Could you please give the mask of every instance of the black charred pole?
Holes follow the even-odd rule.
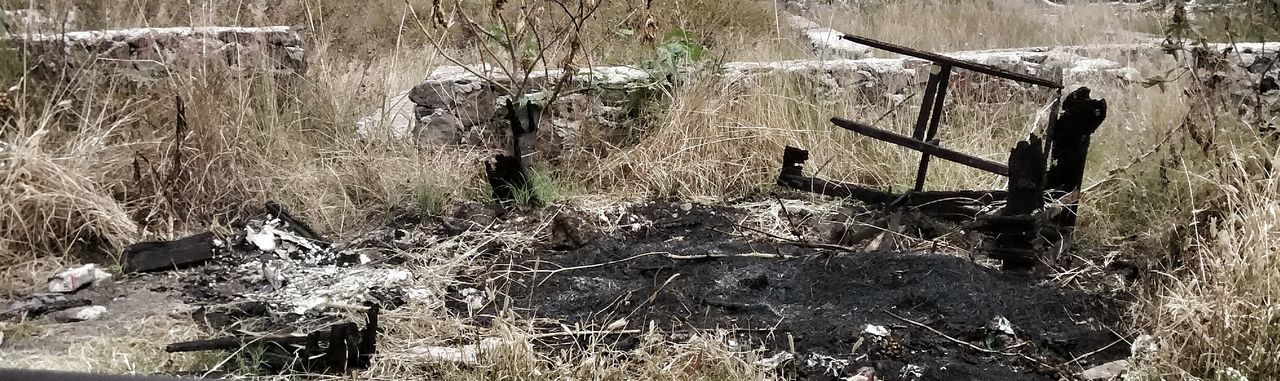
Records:
[[[1068,94],[1062,102],[1062,114],[1057,121],[1049,138],[1052,149],[1050,154],[1052,165],[1046,173],[1045,188],[1050,190],[1050,195],[1061,200],[1065,196],[1081,189],[1091,136],[1106,118],[1107,106],[1104,99],[1090,99],[1090,88],[1082,87]],[[1068,212],[1061,214],[1057,222],[1064,227],[1075,226],[1079,196],[1069,198]]]

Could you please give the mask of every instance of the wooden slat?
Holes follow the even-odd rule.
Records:
[[[929,144],[894,132],[878,129],[862,123],[836,117],[831,119],[832,123],[842,128],[879,140],[891,143],[974,168],[1004,176],[1008,176],[1009,172],[1007,165],[956,151]]]
[[[875,48],[922,59],[941,64],[948,64],[965,69],[1002,78],[1056,89],[1064,87],[1058,82],[1009,71],[993,66],[966,61],[935,53],[924,51],[850,34],[842,34],[843,39]]]

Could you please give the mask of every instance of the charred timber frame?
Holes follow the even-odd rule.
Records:
[[[785,148],[778,184],[795,189],[843,198],[853,198],[871,204],[885,204],[914,207],[935,215],[973,219],[978,217],[981,206],[997,201],[1007,201],[999,216],[984,216],[986,227],[996,238],[991,250],[994,257],[1004,260],[1005,268],[1024,269],[1034,266],[1037,246],[1033,243],[1045,223],[1065,233],[1060,238],[1068,242],[1076,221],[1077,203],[1091,134],[1099,127],[1106,115],[1106,101],[1090,99],[1088,88],[1079,88],[1063,98],[1061,82],[1012,72],[988,65],[965,61],[935,53],[918,50],[859,36],[845,34],[842,38],[849,41],[931,62],[930,73],[918,117],[911,137],[838,117],[830,119],[834,125],[858,134],[921,152],[913,191],[899,195],[858,185],[804,176],[803,165],[808,158],[808,151],[790,146]],[[976,156],[941,147],[937,136],[951,73],[954,67],[1055,90],[1056,95],[1045,130],[1046,142],[1034,134],[1011,150],[1007,165]],[[935,157],[1009,178],[1008,191],[923,191],[930,159]],[[1068,200],[1064,212],[1051,221],[1040,221],[1034,216],[1044,208],[1045,191],[1055,198]]]

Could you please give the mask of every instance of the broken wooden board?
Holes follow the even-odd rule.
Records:
[[[162,241],[137,243],[126,248],[121,260],[122,270],[126,273],[148,272],[152,271],[174,269],[203,262],[213,258],[218,254],[218,249],[222,246],[220,242],[212,232],[205,232],[175,241]]]

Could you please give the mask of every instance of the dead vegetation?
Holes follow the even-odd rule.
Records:
[[[179,69],[159,82],[141,86],[86,71],[55,87],[19,86],[5,94],[15,106],[0,106],[0,291],[25,294],[56,268],[94,258],[113,258],[125,244],[225,226],[270,198],[292,206],[323,231],[347,237],[407,216],[448,214],[454,202],[487,197],[477,162],[492,152],[458,147],[420,147],[404,141],[352,138],[351,121],[389,95],[415,83],[444,61],[414,24],[410,7],[426,15],[430,1],[356,3],[322,0],[272,2],[54,1],[41,5],[57,16],[74,4],[88,27],[195,25],[291,25],[307,27],[309,72],[299,86],[269,76],[233,74],[214,68]],[[1160,87],[1109,87],[1098,89],[1114,111],[1098,134],[1085,183],[1092,186],[1082,213],[1083,242],[1110,252],[1062,270],[1059,279],[1070,286],[1075,275],[1122,262],[1139,262],[1144,286],[1132,291],[1141,301],[1131,310],[1132,336],[1147,334],[1157,344],[1132,373],[1140,378],[1232,379],[1230,371],[1258,380],[1278,373],[1274,298],[1280,266],[1274,259],[1276,184],[1269,169],[1280,154],[1269,136],[1254,133],[1274,125],[1274,110],[1247,121],[1225,112],[1186,116],[1196,103],[1218,102],[1227,110],[1236,106],[1197,89],[1194,76],[1183,75]],[[585,199],[642,197],[725,200],[771,188],[782,146],[798,145],[837,160],[813,164],[822,177],[905,189],[916,155],[860,139],[830,126],[826,118],[842,114],[904,128],[914,119],[913,103],[880,98],[835,98],[813,93],[803,78],[769,78],[749,85],[704,81],[673,89],[667,101],[650,106],[635,144],[575,158],[546,176],[547,187]],[[476,333],[433,304],[387,313],[386,351],[368,372],[389,377],[432,374],[455,378],[756,379],[778,375],[760,370],[753,353],[732,351],[715,331],[677,342],[648,332],[623,362],[606,342],[589,343],[578,355],[549,355],[528,349],[535,333],[521,321],[499,322]],[[1117,12],[1098,4],[1051,11],[1047,24],[1041,8],[1016,1],[953,3],[896,0],[847,9],[819,21],[838,29],[932,50],[950,50],[1131,41],[1164,32],[1169,16]],[[656,59],[654,46],[642,42],[643,35],[679,28],[695,32],[713,60],[785,59],[804,55],[770,7],[742,1],[620,1],[606,4],[588,33],[590,63],[633,64]],[[0,351],[0,362],[32,367],[127,372],[202,370],[226,358],[181,358],[176,365],[156,362],[160,343],[196,337],[190,325],[158,319],[152,331],[107,334],[74,353]],[[981,88],[957,94],[946,117],[949,145],[970,152],[1002,153],[1025,132],[1046,105],[1039,97]],[[440,366],[424,370],[414,347],[475,342],[484,337],[501,337],[507,345],[491,354],[491,367]],[[446,279],[474,261],[474,242],[414,253],[417,275]],[[929,182],[939,188],[1000,188],[998,177],[976,176],[958,165],[938,164]],[[1131,63],[1149,73],[1191,65],[1192,61],[1156,57]],[[449,55],[476,60],[466,41],[450,41]],[[5,334],[43,335],[25,326],[4,326]],[[1218,131],[1218,140],[1203,144],[1193,131]],[[4,72],[23,72],[21,63],[0,59]],[[18,76],[5,75],[0,87],[17,86]],[[175,96],[185,101],[184,114],[175,109]],[[485,9],[489,3],[465,2],[463,6]],[[179,114],[190,125],[176,128]]]

